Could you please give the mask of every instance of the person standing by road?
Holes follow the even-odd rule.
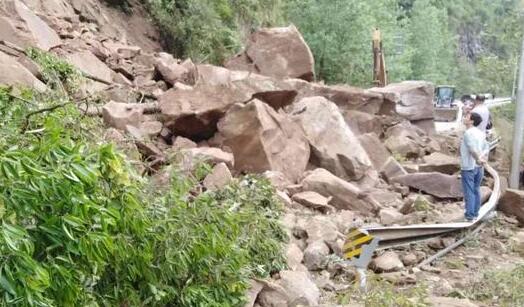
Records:
[[[483,167],[486,163],[489,150],[485,134],[479,127],[482,121],[482,117],[477,113],[472,112],[465,115],[464,119],[464,123],[467,129],[464,133],[460,148],[461,168],[461,177],[464,196],[465,210],[465,218],[467,222],[471,222],[478,218],[479,211],[481,204],[480,186],[484,173]]]
[[[480,115],[482,119],[482,120],[478,128],[479,129],[483,132],[486,133],[488,125],[490,121],[490,114],[489,110],[485,104],[484,105],[485,100],[485,96],[483,95],[476,95],[474,102],[473,108],[471,111],[472,113],[476,113]]]

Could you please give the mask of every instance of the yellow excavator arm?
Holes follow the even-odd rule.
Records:
[[[383,87],[387,85],[387,74],[385,61],[381,38],[381,34],[380,29],[376,28],[373,32],[372,39],[373,61],[373,85],[379,87]]]

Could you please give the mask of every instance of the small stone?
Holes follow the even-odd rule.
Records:
[[[204,187],[209,190],[216,190],[220,189],[224,187],[231,182],[233,178],[230,171],[224,162],[218,164],[212,169],[211,173],[206,176],[203,182]]]
[[[307,268],[312,271],[315,270],[321,270],[326,268],[327,262],[326,258],[329,254],[330,251],[328,246],[322,241],[318,240],[309,244],[304,252],[304,263]]]
[[[392,272],[402,270],[404,266],[397,253],[392,251],[388,251],[383,254],[373,259],[370,265],[373,270],[378,273],[387,272]]]
[[[416,255],[412,253],[410,253],[403,255],[401,258],[402,261],[405,266],[410,266],[415,265],[418,261],[417,257]]]

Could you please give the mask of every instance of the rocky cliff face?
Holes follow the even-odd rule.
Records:
[[[193,63],[190,59],[178,59],[161,51],[156,30],[147,21],[144,10],[136,1],[132,7],[133,14],[126,15],[95,0],[5,0],[0,3],[0,84],[31,86],[41,91],[47,90],[38,67],[24,55],[24,48],[35,47],[55,54],[76,67],[86,77],[81,88],[81,97],[99,97],[102,104],[79,105],[89,114],[101,117],[108,129],[105,141],[114,142],[125,150],[136,150],[144,163],[140,167],[161,175],[163,166],[173,163],[170,157],[173,152],[182,153],[184,167],[191,168],[195,161],[205,160],[216,166],[203,185],[210,189],[219,188],[228,182],[232,175],[248,172],[262,173],[273,182],[288,211],[284,222],[291,238],[288,248],[289,271],[280,272],[280,278],[270,282],[254,282],[251,303],[263,306],[282,306],[299,303],[313,306],[320,303],[320,289],[332,290],[339,286],[329,280],[349,271],[330,262],[330,255],[341,253],[345,233],[351,228],[366,223],[391,224],[460,219],[462,212],[459,200],[461,193],[457,177],[458,161],[446,155],[456,156],[457,137],[434,137],[432,105],[433,86],[429,83],[411,81],[367,90],[344,85],[330,86],[314,82],[314,60],[308,47],[295,27],[261,30],[253,35],[245,51],[231,59],[224,67]],[[401,259],[394,252],[389,258],[375,262],[376,272],[395,271],[416,263],[424,257],[403,252]],[[448,204],[446,210],[436,206],[442,199]],[[428,195],[416,195],[417,190]]]

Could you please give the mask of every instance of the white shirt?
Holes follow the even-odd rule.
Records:
[[[473,108],[471,112],[479,114],[481,116],[482,120],[478,127],[477,128],[481,130],[481,131],[485,133],[486,132],[486,128],[488,124],[490,115],[489,109],[483,104],[480,104]]]

